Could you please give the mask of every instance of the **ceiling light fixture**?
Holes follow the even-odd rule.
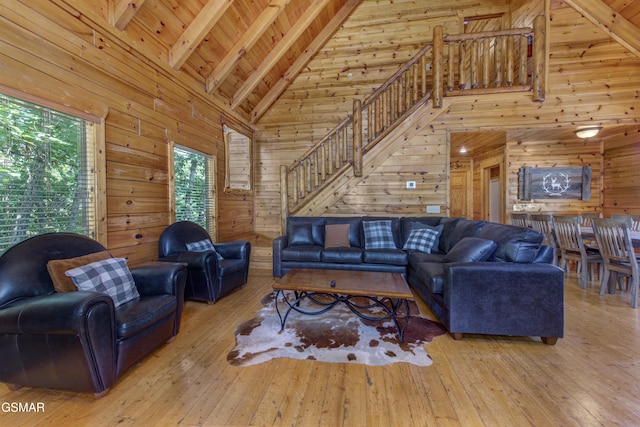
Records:
[[[574,131],[577,137],[582,139],[589,138],[596,136],[602,128],[603,127],[597,126],[589,126],[591,127],[587,127],[579,128]]]
[[[463,146],[462,146],[459,151],[461,153],[466,153],[467,151],[467,149]]]

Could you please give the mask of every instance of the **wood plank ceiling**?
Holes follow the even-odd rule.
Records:
[[[290,79],[296,75],[345,20],[362,0],[115,0],[109,21],[145,48],[145,52],[155,55],[174,69],[185,73],[199,83],[204,90],[246,118],[253,117],[253,122],[262,115],[286,87]]]
[[[177,71],[184,73],[197,82],[203,90],[253,123],[257,122],[289,84],[348,18],[363,0],[107,0],[109,19],[114,26],[125,33],[140,46],[147,55],[153,55]],[[631,30],[640,28],[640,1],[620,0],[565,0],[568,4],[598,20],[601,27],[621,26],[615,17],[618,13]],[[421,0],[415,4],[426,12],[431,5],[441,4],[441,0]],[[619,37],[633,49],[635,36],[626,36],[624,27]],[[616,13],[605,13],[605,18],[597,17],[603,10]],[[390,7],[386,2],[379,7]],[[455,8],[456,2],[452,2],[450,7]],[[389,19],[394,19],[393,14],[389,14]]]

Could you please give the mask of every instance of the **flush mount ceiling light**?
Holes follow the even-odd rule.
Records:
[[[577,137],[580,138],[590,138],[596,136],[602,128],[603,127],[597,126],[591,126],[589,127],[585,127],[577,129],[574,131]]]
[[[464,153],[468,152],[467,151],[466,147],[462,146],[459,151],[459,152],[464,154]]]

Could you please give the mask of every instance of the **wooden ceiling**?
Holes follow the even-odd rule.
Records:
[[[342,24],[361,0],[152,0],[119,1],[115,0],[111,23],[143,47],[145,52],[159,58],[175,70],[186,74],[198,82],[205,91],[246,117],[261,115],[286,87],[288,81],[298,73],[306,63]]]
[[[146,55],[153,56],[178,72],[184,73],[197,82],[204,91],[252,122],[257,121],[348,18],[363,0],[108,0],[107,14],[110,22],[134,41]],[[630,30],[640,28],[640,1],[620,0],[565,0],[583,13],[594,14],[603,7],[615,11],[630,25]],[[426,14],[435,8],[444,6],[442,0],[417,0],[414,7]],[[370,7],[393,8],[394,1],[365,1]],[[453,11],[461,3],[460,17],[469,3],[453,0],[445,5]],[[486,0],[481,4],[508,4],[509,0]],[[613,25],[602,18],[601,26]],[[389,20],[399,18],[389,12]],[[511,0],[525,4],[526,0]]]

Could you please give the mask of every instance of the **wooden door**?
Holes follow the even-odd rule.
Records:
[[[470,205],[472,198],[471,178],[469,171],[463,170],[458,171],[450,171],[450,213],[451,217],[459,217],[470,218],[470,214],[471,210]]]

